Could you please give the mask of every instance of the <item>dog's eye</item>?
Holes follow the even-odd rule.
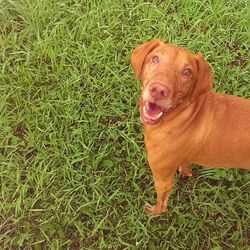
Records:
[[[191,74],[191,70],[190,69],[186,69],[183,71],[183,75],[186,77],[189,77]]]
[[[152,62],[155,63],[159,63],[160,61],[160,60],[159,56],[153,56],[151,59]]]

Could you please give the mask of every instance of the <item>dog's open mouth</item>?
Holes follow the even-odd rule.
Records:
[[[163,115],[164,113],[168,111],[168,109],[164,108],[163,108],[159,106],[155,103],[151,103],[151,102],[146,101],[142,103],[141,118],[142,122],[146,124],[153,125],[157,123]]]

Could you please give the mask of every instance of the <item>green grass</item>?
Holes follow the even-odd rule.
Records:
[[[139,120],[138,104],[140,85],[134,81],[130,61],[131,51],[139,44],[155,37],[161,37],[169,42],[186,47],[195,52],[202,52],[213,67],[215,78],[214,90],[250,98],[249,55],[249,19],[247,1],[237,0],[224,1],[196,0],[155,1],[129,0],[82,1],[70,0],[2,0],[0,11],[0,151],[0,249],[7,249],[215,249],[249,249],[250,239],[250,173],[242,170],[207,170],[195,167],[193,177],[187,179],[177,176],[177,181],[169,202],[169,213],[151,220],[145,216],[142,209],[145,202],[153,203],[155,198],[151,174],[148,167],[144,148],[142,126]]]

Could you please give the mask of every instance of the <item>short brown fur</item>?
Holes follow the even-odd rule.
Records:
[[[150,216],[159,215],[167,210],[167,201],[173,186],[173,178],[179,166],[182,173],[186,175],[191,175],[191,171],[189,165],[193,163],[206,167],[216,167],[241,168],[250,169],[250,101],[239,97],[212,92],[212,73],[210,67],[201,54],[195,55],[188,51],[175,46],[166,44],[161,39],[157,39],[138,46],[132,55],[131,61],[136,79],[141,79],[144,90],[148,84],[156,79],[170,88],[174,105],[172,109],[163,116],[157,124],[153,125],[144,124],[144,131],[148,162],[152,171],[157,197],[157,202],[156,206],[145,205],[146,213]],[[182,83],[178,75],[179,67],[186,59],[192,67],[192,78],[186,85]],[[151,70],[150,61],[150,56],[158,52],[164,62],[157,65],[157,69]],[[182,92],[177,90],[183,86],[188,89]],[[142,106],[139,111],[142,112]]]

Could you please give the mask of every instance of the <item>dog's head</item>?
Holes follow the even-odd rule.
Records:
[[[131,63],[134,70],[134,75],[136,80],[141,80],[142,84],[142,92],[140,106],[141,119],[143,123],[153,125],[159,122],[164,115],[166,115],[173,110],[185,100],[192,102],[196,101],[199,97],[204,94],[212,88],[212,73],[210,67],[201,54],[194,55],[189,51],[170,44],[165,44],[161,39],[157,39],[145,43],[137,47],[133,52],[131,59]]]

